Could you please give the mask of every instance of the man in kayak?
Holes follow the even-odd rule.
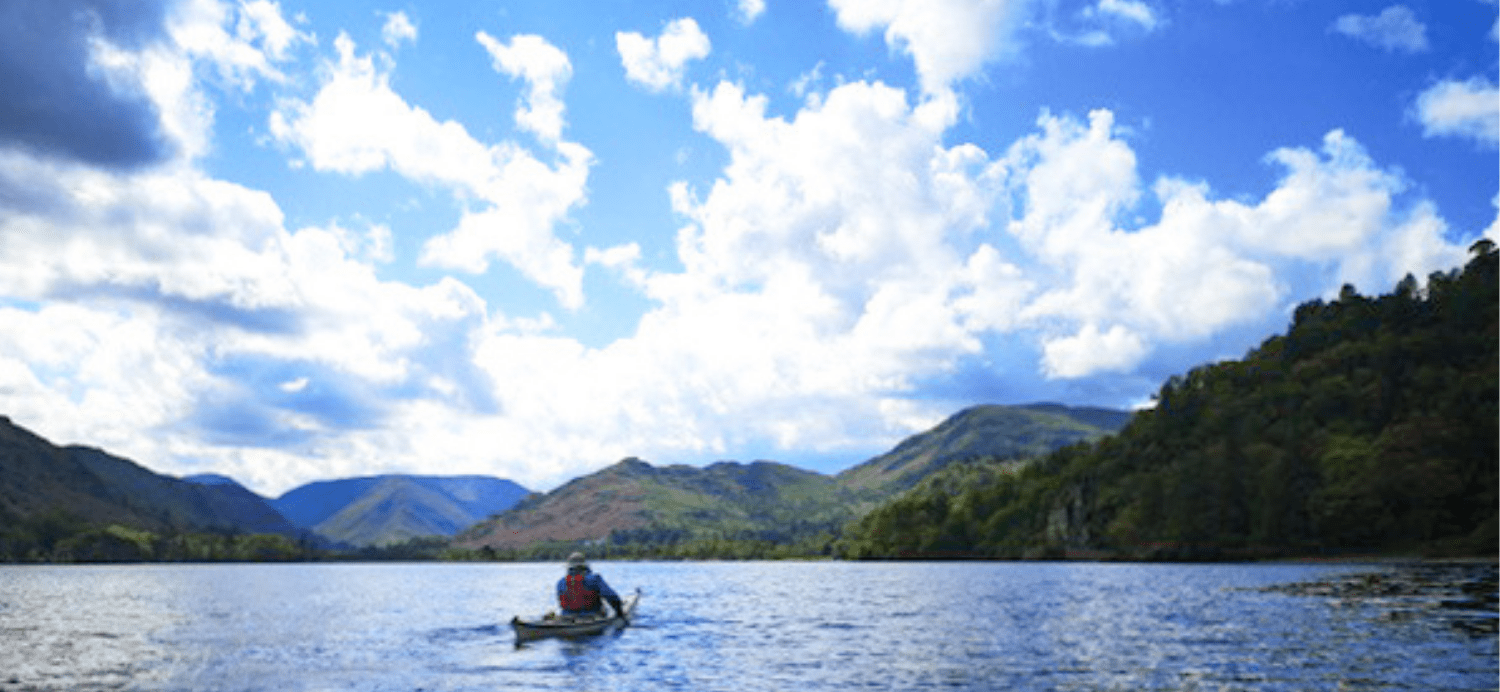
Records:
[[[626,617],[620,598],[601,576],[590,571],[583,553],[573,552],[567,560],[568,571],[566,576],[558,581],[557,586],[559,605],[564,615],[596,615],[602,613],[602,602],[607,602],[622,619]]]

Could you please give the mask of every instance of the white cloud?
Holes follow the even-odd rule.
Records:
[[[737,0],[736,13],[737,19],[742,23],[747,25],[753,23],[760,15],[764,13],[766,6],[765,0]]]
[[[236,27],[236,38],[247,43],[260,42],[266,55],[276,61],[282,61],[288,58],[288,50],[299,41],[311,41],[310,36],[299,31],[282,16],[279,3],[266,0],[254,0],[240,4],[240,17]]]
[[[707,57],[711,50],[710,41],[692,18],[680,18],[668,23],[661,35],[652,40],[634,32],[617,32],[616,45],[629,80],[655,91],[680,87],[687,62]]]
[[[496,153],[472,138],[462,125],[453,121],[439,122],[423,109],[409,105],[390,88],[388,74],[376,69],[372,57],[356,55],[354,41],[341,34],[334,42],[339,60],[328,65],[329,76],[311,103],[287,101],[270,117],[270,131],[279,140],[297,145],[316,170],[358,174],[389,168],[414,179],[466,187],[468,192],[478,195],[495,169]]]
[[[1113,132],[1113,115],[1098,110],[1087,125],[1045,114],[1039,123],[1042,132],[1017,142],[1007,157],[1011,182],[1023,209],[1009,229],[1038,264],[1021,264],[1028,279],[1048,276],[1022,310],[1019,323],[1041,330],[1046,372],[1058,378],[1129,369],[1148,358],[1156,345],[1196,343],[1232,327],[1277,320],[1289,298],[1328,293],[1347,281],[1368,291],[1383,290],[1409,271],[1419,276],[1461,263],[1464,251],[1444,238],[1446,226],[1428,204],[1398,210],[1394,199],[1406,186],[1398,173],[1378,168],[1359,144],[1340,131],[1327,134],[1320,152],[1289,148],[1275,151],[1267,158],[1287,171],[1276,187],[1257,203],[1210,199],[1206,186],[1164,177],[1153,186],[1163,212],[1156,222],[1131,231],[1119,227],[1119,219],[1130,217],[1139,193],[1133,153]]]
[[[414,43],[418,37],[418,29],[405,12],[398,11],[386,14],[386,21],[382,28],[382,37],[387,46],[393,49],[397,48],[404,43]]]
[[[816,97],[816,92],[824,78],[823,74],[824,62],[820,61],[808,71],[800,75],[788,85],[788,92],[793,94],[800,98]]]
[[[1015,51],[1014,34],[1024,19],[1031,0],[829,0],[841,28],[859,35],[884,26],[886,43],[893,48],[899,48],[913,57],[925,93],[933,93],[947,89],[960,80],[976,75],[985,63]]]
[[[126,93],[141,92],[148,96],[157,109],[161,130],[174,146],[177,160],[193,161],[208,152],[215,109],[198,84],[195,67],[201,65],[212,68],[223,85],[248,93],[262,80],[279,85],[289,81],[279,66],[290,60],[293,46],[315,43],[313,35],[299,31],[282,16],[278,3],[260,0],[231,5],[220,0],[187,0],[171,7],[166,18],[167,42],[156,42],[131,50],[112,44],[100,35],[90,38],[95,69],[118,90]]]
[[[1069,17],[1065,15],[1052,18],[1046,22],[1047,32],[1058,42],[1093,48],[1115,46],[1119,36],[1138,36],[1155,32],[1163,28],[1168,23],[1152,5],[1142,0],[1098,0],[1087,5]],[[1061,24],[1064,19],[1072,20],[1072,27]]]
[[[571,65],[566,55],[539,36],[531,35],[515,35],[509,44],[502,43],[481,30],[476,35],[476,39],[492,57],[495,69],[509,76],[524,79],[530,87],[523,106],[519,107],[515,117],[518,125],[551,142],[559,141],[564,123],[564,106],[560,94],[571,77]]]
[[[1099,0],[1098,4],[1092,8],[1097,15],[1113,17],[1135,25],[1148,32],[1156,29],[1160,26],[1161,21],[1149,5],[1139,0]]]
[[[317,461],[322,453],[358,442],[364,427],[389,418],[357,393],[392,388],[420,392],[445,372],[468,388],[448,397],[462,407],[477,378],[461,364],[466,334],[487,320],[485,304],[468,288],[449,278],[422,288],[377,279],[373,266],[346,251],[349,233],[339,228],[286,231],[281,211],[268,195],[179,168],[116,175],[7,152],[0,154],[0,191],[31,203],[10,207],[0,221],[0,296],[42,306],[36,309],[0,308],[0,392],[10,416],[54,440],[99,445],[165,471],[179,470],[184,460],[209,461],[261,487],[278,488],[325,473]],[[294,364],[299,373],[287,378],[274,366],[261,375],[236,371],[237,364]],[[373,448],[348,463],[378,469],[394,462]],[[303,434],[308,441],[277,442]]]
[[[1377,15],[1369,16],[1353,14],[1341,16],[1335,21],[1332,30],[1389,51],[1415,53],[1427,50],[1429,46],[1425,26],[1410,9],[1402,5],[1394,5],[1385,9]]]
[[[1453,136],[1470,138],[1493,148],[1500,142],[1500,89],[1483,77],[1475,77],[1465,81],[1444,80],[1424,91],[1418,96],[1415,108],[1416,116],[1423,126],[1425,136]]]
[[[1500,193],[1492,200],[1492,206],[1496,207],[1497,213],[1496,218],[1484,232],[1482,236],[1500,244]]]
[[[781,416],[806,400],[839,402],[831,407],[870,417],[876,430],[888,430],[913,416],[908,407],[892,406],[922,373],[940,372],[981,347],[966,325],[1002,323],[1026,285],[993,249],[968,238],[983,225],[999,184],[984,179],[990,163],[976,147],[942,147],[941,134],[952,121],[907,104],[904,92],[879,84],[857,83],[840,86],[789,122],[765,115],[766,100],[723,82],[711,92],[694,92],[694,126],[725,145],[732,159],[723,176],[702,198],[683,184],[674,189],[674,207],[690,222],[677,239],[683,273],[656,273],[647,278],[648,293],[662,305],[643,319],[636,339],[673,355],[667,362],[690,362],[705,380],[688,394],[715,402],[705,410],[766,411],[766,419],[747,422],[743,431],[808,444],[846,445],[849,432],[826,428],[829,420]]]
[[[455,230],[429,239],[423,249],[421,262],[478,273],[487,271],[491,257],[501,258],[537,284],[552,290],[566,308],[582,306],[582,269],[575,262],[574,249],[552,232],[584,198],[592,154],[580,145],[555,139],[562,127],[562,107],[555,94],[568,74],[566,57],[539,39],[519,37],[507,47],[481,34],[479,42],[500,52],[495,68],[526,78],[532,87],[525,106],[517,110],[518,125],[539,133],[558,158],[551,166],[513,142],[485,146],[456,121],[438,121],[423,108],[409,104],[390,87],[388,74],[377,69],[371,56],[357,56],[352,40],[343,34],[334,41],[339,60],[328,65],[328,78],[311,102],[286,101],[270,118],[270,131],[279,140],[299,147],[315,169],[355,175],[388,168],[413,180],[449,185],[460,198],[482,200],[482,206],[466,210]]]
[[[633,242],[601,250],[593,247],[586,248],[585,263],[591,265],[598,265],[614,270],[623,276],[629,284],[639,289],[645,289],[647,272],[639,266],[641,251],[639,244]]]
[[[177,46],[190,57],[207,61],[217,66],[220,75],[225,81],[246,91],[253,87],[258,78],[283,83],[287,78],[275,64],[288,60],[291,47],[301,42],[312,43],[313,37],[295,29],[282,15],[278,3],[260,0],[232,5],[221,0],[186,0],[174,8],[168,22],[169,32]]]
[[[1043,368],[1048,376],[1062,378],[1074,378],[1101,372],[1128,370],[1133,367],[1145,356],[1149,349],[1142,338],[1121,325],[1115,325],[1102,333],[1094,323],[1089,322],[1076,335],[1046,340],[1044,344]]]
[[[6,268],[0,275],[0,294],[37,298],[82,287],[104,285],[136,293],[150,293],[193,301],[218,301],[233,309],[253,310],[283,306],[294,300],[278,276],[264,272],[263,254],[250,250],[271,241],[270,230],[281,223],[280,211],[265,193],[250,193],[189,171],[146,174],[126,177],[38,160],[18,153],[0,154],[0,186],[45,203],[37,208],[67,210],[67,215],[46,216],[12,209],[0,221],[0,253]],[[141,261],[142,257],[161,259],[153,262]]]

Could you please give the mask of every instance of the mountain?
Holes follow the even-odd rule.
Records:
[[[271,501],[274,506],[293,522],[330,540],[357,546],[384,545],[422,536],[451,536],[459,531],[513,506],[530,492],[509,480],[480,476],[439,476],[385,475],[315,482],[294,489]]]
[[[1312,300],[1296,308],[1288,332],[1267,339],[1240,359],[1213,363],[1170,378],[1161,386],[1153,408],[1139,412],[1119,434],[1088,445],[1065,448],[1009,472],[957,466],[866,515],[844,535],[836,551],[846,557],[1118,557],[1134,559],[1200,559],[1373,553],[1493,556],[1500,541],[1500,371],[1500,256],[1490,241],[1479,241],[1465,268],[1432,274],[1423,288],[1409,275],[1388,294],[1370,299],[1346,285],[1335,301]]]
[[[214,486],[237,486],[244,488],[238,481],[230,477],[219,474],[208,473],[185,476],[181,478],[183,480],[201,485]]]
[[[852,489],[874,491],[877,496],[887,497],[908,489],[934,472],[956,461],[984,458],[1010,460],[1034,457],[1076,442],[1097,439],[1120,429],[1129,419],[1130,413],[1098,408],[1076,408],[1055,404],[1034,404],[1025,406],[980,405],[960,411],[931,430],[908,438],[890,451],[838,474],[839,482]]]
[[[293,539],[302,533],[259,497],[235,485],[205,485],[154,473],[136,463],[94,448],[79,446],[59,447],[0,416],[0,516],[23,520],[60,513],[88,523],[107,524],[114,523],[157,532],[171,530],[218,531],[279,534]]]
[[[457,535],[454,543],[460,548],[525,551],[548,543],[609,540],[609,549],[624,554],[661,554],[665,545],[683,556],[720,556],[751,543],[816,551],[863,511],[911,486],[927,475],[957,462],[980,459],[1021,459],[1081,440],[1096,439],[1123,424],[1129,413],[1099,409],[1075,409],[1051,403],[1023,407],[977,406],[960,412],[930,431],[911,437],[889,452],[833,477],[773,462],[721,462],[702,468],[680,465],[660,467],[632,458],[572,481],[547,494],[533,496],[510,510]]]
[[[305,536],[307,532],[289,521],[272,506],[267,499],[251,491],[232,478],[216,474],[200,474],[182,479],[200,487],[202,494],[210,498],[218,512],[236,517],[235,530],[256,534],[275,534],[298,538]]]
[[[545,495],[535,495],[506,512],[460,534],[454,544],[464,548],[519,549],[550,541],[595,541],[608,537],[621,544],[668,544],[709,537],[785,541],[813,529],[834,527],[851,518],[848,495],[832,477],[778,463],[763,461],[746,464],[722,461],[703,468],[680,465],[658,467],[632,457],[595,473],[574,480]]]

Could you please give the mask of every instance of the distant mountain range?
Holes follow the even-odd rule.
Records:
[[[595,541],[612,534],[641,542],[669,542],[704,534],[759,535],[783,540],[799,523],[818,522],[832,525],[849,520],[852,495],[842,492],[833,478],[782,464],[762,461],[749,464],[722,462],[703,468],[680,465],[658,467],[632,457],[590,475],[578,478],[545,495],[534,495],[513,509],[459,534],[454,541],[461,547],[515,549],[547,541]]]
[[[545,495],[534,495],[514,508],[457,535],[457,547],[517,550],[547,542],[601,541],[638,546],[700,540],[760,540],[786,544],[832,532],[870,508],[898,494],[946,466],[971,459],[1021,460],[1079,441],[1095,439],[1116,431],[1130,419],[1128,412],[1041,404],[1026,406],[978,406],[959,412],[933,429],[904,440],[892,450],[832,477],[773,462],[720,462],[704,468],[677,465],[660,467],[632,458],[570,482]]]
[[[314,482],[296,488],[271,501],[272,505],[292,522],[330,540],[355,546],[385,545],[423,536],[450,536],[489,517],[512,507],[529,494],[527,489],[509,480],[482,476],[441,476],[386,475]]]
[[[155,532],[191,531],[281,535],[300,541],[352,547],[383,546],[422,536],[452,536],[459,547],[516,549],[550,541],[595,541],[607,538],[637,545],[711,539],[755,540],[786,544],[827,534],[950,464],[975,459],[1024,459],[1078,441],[1114,433],[1130,416],[1125,412],[1040,404],[1029,406],[980,406],[962,411],[930,431],[909,438],[890,451],[832,477],[767,460],[750,463],[721,462],[702,468],[681,465],[660,467],[631,458],[539,496],[508,480],[479,476],[385,475],[308,483],[271,500],[257,495],[229,477],[206,473],[180,479],[157,474],[133,462],[90,447],[58,447],[0,416],[0,525],[60,511],[89,523],[125,525]]]
[[[214,473],[179,478],[165,476],[98,449],[81,446],[60,447],[0,416],[0,529],[12,522],[58,513],[95,525],[118,524],[162,534],[174,531],[247,534],[274,534],[316,545],[361,547],[399,542],[417,536],[449,536],[515,504],[529,492],[511,481],[481,476],[380,476],[309,483],[272,500],[259,496],[231,478]]]

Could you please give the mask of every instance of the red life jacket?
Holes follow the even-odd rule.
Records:
[[[580,612],[597,611],[601,609],[600,600],[600,592],[596,589],[590,589],[585,583],[586,572],[579,574],[570,574],[565,577],[565,589],[559,595],[559,606],[566,611]]]

